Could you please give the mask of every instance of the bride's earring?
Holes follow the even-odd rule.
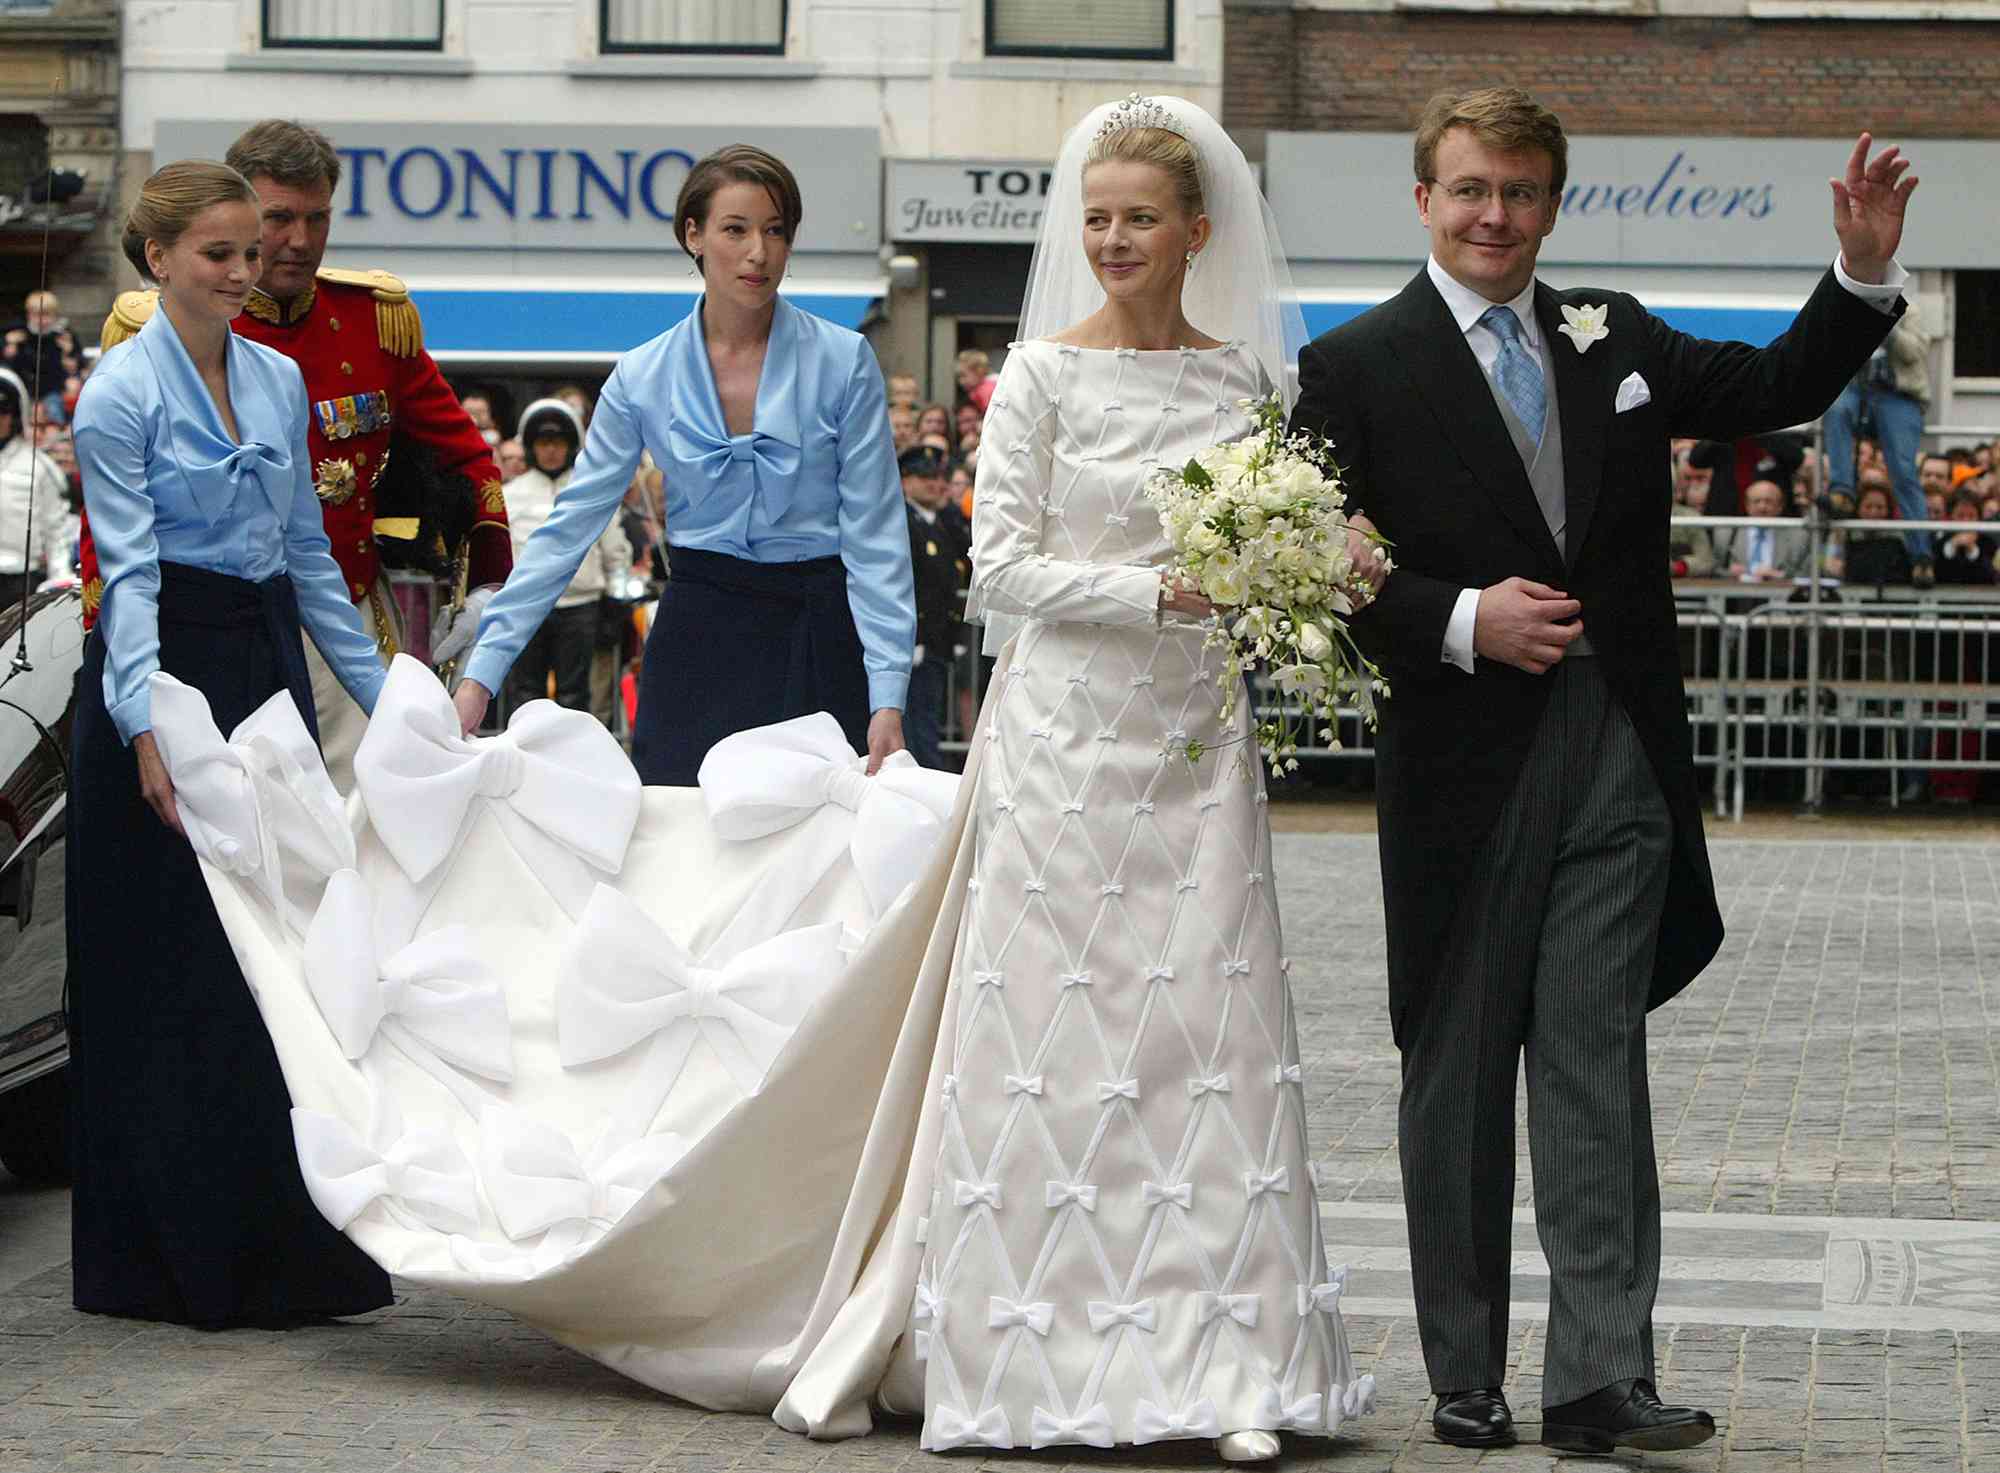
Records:
[[[1195,265],[1195,252],[1191,250],[1186,253],[1185,262],[1186,272],[1191,275]]]

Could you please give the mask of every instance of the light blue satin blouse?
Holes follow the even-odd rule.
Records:
[[[684,321],[622,356],[604,388],[575,468],[548,521],[532,535],[504,588],[486,609],[465,675],[494,692],[614,514],[646,449],[665,476],[667,542],[763,563],[783,563],[839,555],[846,568],[849,600],[864,654],[871,709],[904,706],[915,636],[914,593],[905,513],[881,373],[862,336],[821,320],[779,298],[757,390],[752,433],[728,433],[707,350],[700,301]]]
[[[292,360],[231,331],[226,338],[228,389],[241,441],[230,439],[216,405],[165,311],[156,311],[136,338],[109,351],[87,381],[77,406],[73,437],[103,583],[98,627],[106,643],[103,697],[125,742],[151,729],[148,677],[159,668],[159,562],[170,561],[256,582],[289,572],[306,628],[345,688],[369,711],[386,675],[374,642],[367,635],[331,552],[314,488],[306,439],[308,406],[300,370]]]

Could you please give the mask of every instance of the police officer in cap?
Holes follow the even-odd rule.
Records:
[[[961,513],[949,501],[947,456],[935,447],[918,445],[901,452],[899,466],[909,528],[917,610],[916,643],[904,723],[906,747],[921,766],[942,770],[946,765],[939,747],[948,673],[961,637],[961,596],[970,575],[969,530]]]

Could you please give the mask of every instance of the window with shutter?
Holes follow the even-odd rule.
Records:
[[[986,40],[988,54],[998,56],[1066,56],[1171,60],[1173,52],[1173,0],[986,0]]]
[[[263,0],[263,43],[266,48],[302,47],[440,51],[443,43],[443,0]]]
[[[601,0],[600,49],[606,53],[653,52],[690,52],[784,54],[787,19],[787,0]]]
[[[1957,378],[2000,378],[2000,270],[1960,270],[1954,273],[1955,312],[1954,373]]]

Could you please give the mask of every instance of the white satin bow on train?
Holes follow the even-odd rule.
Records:
[[[347,1059],[360,1060],[384,1026],[399,1031],[448,1062],[481,1077],[504,1082],[513,1079],[510,1021],[500,980],[475,949],[474,933],[465,926],[445,926],[382,956],[369,891],[358,872],[348,868],[332,875],[306,936],[302,959],[305,978],[324,1019]]]
[[[176,808],[192,847],[204,861],[253,885],[287,926],[302,934],[317,903],[317,891],[331,873],[355,865],[355,841],[339,797],[327,775],[317,747],[288,691],[275,693],[223,740],[205,695],[162,671],[149,677],[154,737],[175,789]]]
[[[787,932],[742,952],[722,967],[700,965],[632,900],[607,886],[598,887],[582,917],[558,978],[555,995],[559,1058],[566,1068],[613,1057],[651,1038],[656,1041],[644,1075],[662,1099],[676,1081],[698,1036],[706,1041],[743,1095],[753,1094],[812,1003],[839,977],[846,964],[843,925],[836,921]],[[642,1130],[650,1116],[632,1122]]]
[[[688,1149],[688,1142],[672,1132],[640,1137],[615,1146],[605,1142],[585,1156],[560,1128],[497,1104],[488,1109],[481,1121],[480,1164],[483,1185],[504,1233],[517,1241],[567,1225],[567,1235],[579,1243],[591,1226],[609,1226],[628,1211]]]
[[[865,774],[866,760],[849,746],[836,719],[822,712],[730,735],[709,749],[697,776],[713,829],[724,839],[746,843],[812,822],[811,843],[800,836],[782,869],[771,874],[709,950],[708,960],[723,960],[782,931],[793,912],[844,854],[850,855],[874,919],[879,919],[919,875],[934,851],[956,800],[958,776],[921,768],[907,752],[892,753],[872,779]]]
[[[356,782],[376,833],[410,879],[422,883],[459,848],[484,799],[509,842],[569,915],[579,915],[599,874],[618,873],[640,814],[641,788],[637,774],[609,731],[587,712],[568,711],[549,701],[532,701],[515,711],[505,732],[492,738],[464,738],[454,706],[431,670],[410,656],[394,659],[354,762]]]
[[[314,1204],[333,1227],[343,1230],[378,1199],[404,1215],[445,1233],[475,1233],[480,1227],[479,1197],[472,1164],[446,1129],[434,1128],[405,1132],[391,1102],[377,1098],[368,1142],[361,1139],[347,1122],[326,1114],[300,1108],[291,1109],[294,1137],[304,1180]]]

